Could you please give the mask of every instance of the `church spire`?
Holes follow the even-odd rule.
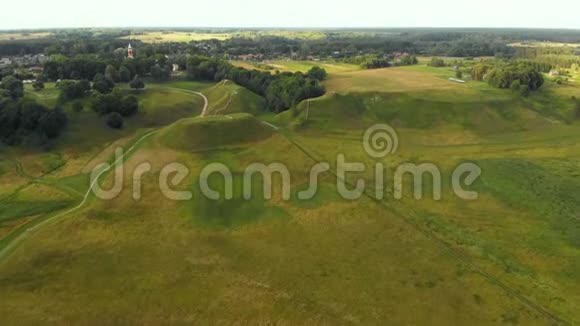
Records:
[[[134,57],[134,54],[133,49],[131,45],[131,43],[129,43],[127,51],[128,55],[126,56],[131,59],[135,58]]]

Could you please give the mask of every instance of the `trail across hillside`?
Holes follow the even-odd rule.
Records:
[[[166,89],[174,91],[178,91],[182,92],[196,95],[202,97],[204,101],[204,106],[200,115],[202,117],[204,117],[207,113],[209,102],[207,98],[203,93],[179,88],[168,87],[164,87],[164,89]]]
[[[0,248],[0,262],[9,255],[12,249],[31,235],[31,233],[50,223],[58,218],[78,210],[86,204],[89,198],[93,188],[104,174],[109,171],[130,154],[141,143],[146,139],[160,131],[158,129],[149,132],[141,137],[120,157],[112,164],[102,170],[92,182],[84,195],[83,199],[77,206],[48,218],[42,221],[37,224],[27,228],[3,248]],[[200,115],[200,117],[204,117],[206,115],[209,104],[207,97],[203,93],[176,88],[166,88],[168,89],[196,95],[202,97],[204,101],[204,106]],[[21,166],[16,165],[20,173]]]

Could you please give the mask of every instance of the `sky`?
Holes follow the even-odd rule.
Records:
[[[483,1],[435,0],[382,1],[378,0],[295,0],[291,1],[265,0],[172,0],[166,1],[105,0],[93,1],[71,0],[27,0],[13,1],[7,0],[0,5],[0,29],[23,29],[85,27],[309,27],[313,28],[336,27],[519,27],[580,29],[580,0],[553,0],[548,2],[532,0],[487,0]]]

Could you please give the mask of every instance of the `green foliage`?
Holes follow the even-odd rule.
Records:
[[[151,77],[158,81],[168,80],[171,74],[171,69],[169,65],[163,66],[162,66],[158,64],[152,67],[151,68]]]
[[[520,63],[518,64],[510,63],[502,65],[498,64],[494,68],[490,70],[487,76],[488,83],[493,86],[499,88],[507,88],[511,87],[514,81],[519,80],[520,84],[527,86],[530,91],[538,90],[543,85],[544,81],[543,76],[530,65],[526,63]]]
[[[434,67],[445,67],[446,65],[444,60],[440,58],[434,56],[428,64],[429,66]]]
[[[132,96],[124,96],[121,101],[121,105],[119,111],[118,111],[122,116],[127,117],[131,116],[137,113],[139,109],[139,102],[137,98],[138,97]]]
[[[110,93],[113,89],[115,85],[113,81],[109,79],[105,78],[104,74],[98,73],[94,76],[93,83],[93,84],[92,88],[96,91],[102,94],[106,94]]]
[[[24,96],[24,87],[22,81],[12,76],[7,76],[2,79],[1,85],[0,83],[0,88],[5,90],[9,93],[7,94],[14,99],[19,98]]]
[[[131,79],[131,71],[124,65],[122,65],[119,70],[119,78],[121,82],[129,82]]]
[[[45,87],[44,82],[43,82],[40,80],[35,80],[32,85],[34,90],[37,91],[43,90]]]
[[[418,64],[418,60],[416,56],[408,55],[403,55],[398,58],[397,57],[396,64],[398,66],[405,66]]]
[[[218,59],[199,56],[192,56],[187,59],[187,69],[189,78],[196,80],[203,80],[218,81],[224,79],[229,79],[236,83],[249,89],[257,94],[264,96],[267,101],[267,108],[271,111],[276,112],[280,112],[285,110],[305,99],[316,97],[323,95],[325,91],[319,80],[311,78],[299,72],[295,73],[286,72],[274,75],[268,72],[263,72],[255,70],[248,70],[239,67],[235,67],[226,61]]]
[[[121,129],[123,126],[124,122],[123,118],[120,114],[116,112],[111,112],[113,113],[108,114],[106,121],[107,125],[111,128],[116,129]]]
[[[491,68],[491,66],[487,64],[480,63],[475,65],[474,65],[471,70],[471,75],[473,80],[480,81],[482,81],[488,72]]]
[[[98,94],[94,95],[91,99],[91,105],[93,110],[100,115],[108,115],[111,113],[118,113],[122,116],[127,117],[131,116],[137,113],[139,109],[139,104],[138,99],[134,96],[123,96],[122,93],[112,94]]]
[[[375,54],[370,55],[359,55],[343,59],[343,61],[347,63],[359,65],[362,69],[373,69],[389,67],[392,65],[387,58],[379,56]]]
[[[120,75],[116,68],[112,65],[107,65],[105,70],[105,74],[104,75],[106,79],[114,83],[119,81],[120,79]]]
[[[463,77],[463,73],[462,71],[458,69],[457,71],[456,69],[455,76],[458,79],[462,79]]]
[[[130,87],[135,90],[140,90],[144,88],[145,88],[145,86],[144,82],[140,79],[138,75],[137,74],[129,84]]]
[[[42,139],[48,138],[49,139],[57,137],[66,125],[67,121],[66,115],[59,109],[51,110],[40,104],[32,100],[24,99],[18,101],[8,98],[0,99],[0,141],[10,145],[15,145],[20,143],[25,139],[36,137]]]
[[[311,78],[321,81],[325,80],[327,77],[327,73],[325,69],[321,68],[322,67],[315,66],[308,71],[306,75]]]
[[[83,98],[88,95],[91,89],[90,83],[86,80],[82,80],[78,82],[68,80],[64,80],[57,84],[57,86],[60,90],[59,101],[61,103],[71,100]]]

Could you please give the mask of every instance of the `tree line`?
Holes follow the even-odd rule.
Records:
[[[3,77],[0,87],[0,142],[10,145],[16,145],[25,142],[44,142],[47,140],[55,138],[60,135],[67,123],[67,116],[59,109],[50,109],[40,104],[33,100],[23,98],[24,92],[22,81],[12,76]]]
[[[282,112],[296,105],[303,100],[320,96],[324,94],[325,90],[320,82],[326,77],[326,73],[323,68],[315,67],[305,74],[298,72],[294,73],[286,72],[273,74],[266,72],[255,70],[248,70],[240,67],[236,67],[225,60],[203,56],[192,56],[187,59],[187,73],[189,78],[193,80],[218,81],[226,79],[230,80],[241,86],[245,87],[253,92],[266,98],[267,109],[273,112]]]

